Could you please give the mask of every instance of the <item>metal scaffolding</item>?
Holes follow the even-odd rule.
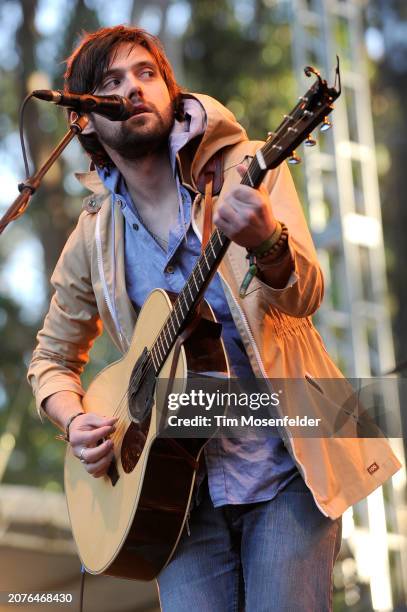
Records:
[[[324,272],[326,284],[326,296],[318,318],[318,326],[331,354],[348,377],[361,378],[378,376],[394,367],[394,353],[389,312],[379,192],[366,57],[363,40],[363,2],[355,0],[287,0],[283,3],[289,10],[292,27],[295,74],[300,75],[305,64],[315,65],[323,75],[332,77],[337,53],[341,61],[342,94],[333,113],[334,129],[331,136],[321,136],[318,145],[304,155],[309,222]],[[394,604],[406,601],[407,551],[407,512],[404,498],[406,475],[404,468],[391,480],[344,516],[344,536],[355,558],[359,579],[369,584],[373,610],[393,610]],[[393,407],[392,414],[399,417],[397,389],[386,381],[385,398]],[[396,455],[403,461],[404,455],[402,439],[391,440]],[[300,95],[309,85],[305,80],[299,84]]]

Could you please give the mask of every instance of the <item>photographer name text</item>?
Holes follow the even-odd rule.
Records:
[[[216,415],[212,416],[196,415],[192,417],[179,417],[175,415],[170,415],[167,420],[167,424],[171,427],[269,427],[318,427],[321,422],[322,418],[310,418],[307,416],[287,416],[281,417],[259,418],[252,415],[241,415],[238,417],[228,417],[225,415]]]

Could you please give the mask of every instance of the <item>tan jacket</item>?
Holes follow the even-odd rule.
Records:
[[[67,242],[51,279],[55,292],[29,368],[28,378],[33,387],[39,412],[44,399],[57,391],[70,390],[83,395],[80,375],[87,361],[90,347],[103,325],[120,351],[125,352],[128,348],[136,321],[136,314],[126,292],[124,265],[124,219],[119,206],[114,203],[95,171],[77,176],[92,193],[85,201],[77,226]],[[267,378],[306,380],[306,376],[318,379],[342,380],[342,375],[331,360],[309,316],[320,306],[323,294],[323,280],[316,254],[288,168],[283,164],[267,174],[265,181],[276,217],[285,222],[289,229],[289,246],[294,262],[294,270],[285,288],[276,290],[255,278],[245,299],[238,298],[238,291],[247,267],[246,250],[232,242],[219,268],[230,309],[245,346],[255,375]],[[281,427],[280,433],[322,512],[332,518],[338,517],[349,506],[364,498],[399,469],[400,464],[384,438],[352,438],[354,430],[350,425],[349,437],[322,437],[316,438],[293,436]],[[220,197],[241,180],[235,167],[247,155],[253,155],[262,143],[248,141],[245,132],[226,108],[207,96],[193,94],[205,108],[207,116],[207,128],[191,164],[185,151],[181,151],[179,158],[183,182],[193,188],[203,166],[216,150],[225,147],[224,184]],[[299,404],[305,401],[315,413],[326,417],[333,422],[342,409],[337,387],[327,402],[319,403],[314,385],[304,383],[306,399],[287,393],[288,402],[280,408],[283,414],[295,415]],[[197,195],[193,205],[193,227],[200,236],[202,224],[201,196]],[[112,254],[113,240],[116,257],[114,270]]]

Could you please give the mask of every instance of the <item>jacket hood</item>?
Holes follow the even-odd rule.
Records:
[[[214,154],[225,147],[231,146],[248,139],[245,129],[238,123],[232,112],[212,97],[203,94],[187,93],[183,97],[196,99],[204,108],[206,115],[206,128],[192,160],[188,171],[189,176],[183,178],[195,186],[198,178],[204,166]],[[95,170],[75,174],[76,177],[85,188],[97,194],[105,193],[106,189]],[[183,157],[184,149],[188,148],[186,147],[180,151],[180,156],[183,162]]]
[[[225,147],[231,146],[248,139],[245,129],[238,123],[232,112],[212,97],[202,94],[186,94],[196,99],[200,102],[205,111],[207,119],[207,125],[201,141],[194,156],[191,167],[191,175],[194,182],[195,183],[204,166],[215,153]]]

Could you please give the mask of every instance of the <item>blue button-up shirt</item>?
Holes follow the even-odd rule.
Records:
[[[179,215],[177,224],[170,229],[168,249],[164,250],[144,226],[119,171],[115,168],[99,170],[100,176],[116,201],[120,201],[125,221],[125,268],[127,292],[136,310],[140,309],[151,290],[158,287],[178,293],[182,290],[201,251],[201,244],[193,229],[191,222],[191,197],[187,189],[179,184],[179,193],[183,208]],[[297,470],[281,439],[277,436],[260,439],[211,438],[205,447],[205,459],[210,495],[215,508],[227,504],[240,504],[270,500],[298,474]],[[205,298],[214,310],[217,319],[222,325],[222,336],[234,377],[247,379],[255,377],[226,300],[219,275],[216,273],[206,292]]]

